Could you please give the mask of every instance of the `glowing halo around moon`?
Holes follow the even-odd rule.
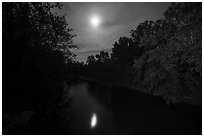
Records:
[[[96,28],[100,26],[101,21],[99,17],[100,16],[95,16],[97,15],[93,16],[90,18],[90,22],[93,27]]]

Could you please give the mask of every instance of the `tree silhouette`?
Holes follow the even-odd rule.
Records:
[[[135,80],[133,81],[138,81],[141,85],[145,85],[151,91],[155,94],[163,96],[166,100],[173,101],[180,101],[186,97],[197,102],[200,100],[201,74],[201,33],[201,7],[200,3],[174,3],[165,13],[165,20],[159,20],[153,23],[151,30],[153,30],[141,36],[140,42],[140,46],[145,47],[145,54],[139,59],[135,60],[134,68]],[[135,74],[141,71],[143,75],[139,81],[138,76]]]
[[[72,39],[75,35],[69,33],[72,31],[68,26],[65,16],[60,16],[52,12],[52,8],[61,8],[62,5],[58,3],[38,3],[40,2],[32,3],[25,2],[17,3],[12,2],[6,3],[4,1],[2,9],[2,23],[3,27],[2,31],[3,37],[3,78],[4,82],[3,97],[3,104],[7,107],[2,107],[7,109],[12,106],[13,108],[23,107],[23,105],[28,106],[32,104],[34,108],[39,104],[43,105],[43,103],[47,104],[54,103],[63,93],[63,80],[71,78],[72,72],[69,72],[70,69],[66,69],[66,65],[72,61],[72,54],[69,49],[75,47],[72,43]]]
[[[136,29],[131,30],[130,34],[130,38],[126,37],[120,37],[118,41],[113,44],[111,56],[108,65],[109,70],[107,76],[116,72],[124,77],[118,78],[116,75],[113,81],[117,81],[120,79],[127,83],[147,89],[151,93],[162,97],[166,99],[168,103],[172,102],[187,101],[201,103],[201,86],[202,70],[201,72],[202,64],[202,38],[201,40],[202,32],[202,18],[201,14],[202,8],[201,3],[173,3],[164,14],[165,18],[154,21],[147,21],[140,23]],[[103,62],[104,53],[102,52],[96,56],[96,62],[101,62],[101,65],[96,64],[94,65],[104,69],[107,64]],[[126,82],[128,78],[129,82]]]
[[[92,64],[96,62],[96,60],[94,56],[92,55],[90,56],[88,56],[87,59],[87,64]]]
[[[110,58],[109,53],[107,52],[101,51],[100,53],[95,56],[97,60],[98,63],[107,63],[107,62]]]
[[[121,66],[125,66],[129,65],[133,63],[133,59],[138,57],[141,56],[143,50],[138,45],[138,44],[131,39],[126,37],[120,37],[119,41],[114,44],[112,49],[111,58],[114,61],[118,62]]]

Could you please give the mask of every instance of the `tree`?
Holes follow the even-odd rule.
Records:
[[[117,62],[122,66],[127,66],[132,64],[134,58],[137,58],[142,55],[141,54],[143,50],[143,49],[138,46],[136,42],[133,42],[133,40],[127,37],[120,37],[119,41],[117,43],[116,41],[114,45],[113,45],[111,57],[112,61],[116,61]]]
[[[8,3],[3,3],[2,12],[2,19],[3,49],[3,74],[4,88],[3,92],[4,104],[21,104],[30,105],[31,101],[33,106],[38,106],[35,104],[40,104],[41,107],[44,104],[56,103],[56,98],[62,97],[64,85],[63,80],[71,78],[71,72],[67,71],[65,63],[69,63],[73,55],[69,49],[73,47],[72,39],[75,35],[69,33],[72,31],[68,26],[65,16],[60,16],[52,12],[52,8],[61,8],[62,5],[58,3],[31,3],[25,2],[17,3],[12,2]],[[13,101],[14,103],[6,102],[8,101]]]
[[[94,64],[96,61],[95,57],[92,55],[91,55],[87,57],[87,61],[86,61],[88,65]]]
[[[97,62],[100,63],[107,63],[110,58],[109,53],[104,51],[101,51],[99,54],[95,55],[96,59]]]
[[[18,51],[21,52],[26,48],[30,46],[31,47],[39,48],[40,49],[51,52],[55,50],[61,51],[66,56],[70,55],[69,49],[75,47],[72,43],[72,39],[75,35],[69,33],[73,29],[68,28],[68,24],[66,20],[65,16],[60,16],[52,13],[51,10],[53,8],[61,8],[62,5],[58,3],[57,4],[45,3],[3,3],[3,41],[7,47],[9,51],[14,52]],[[12,39],[12,43],[10,40],[8,39]],[[7,46],[10,45],[10,47]]]
[[[187,98],[195,102],[199,102],[201,94],[201,65],[202,55],[201,48],[202,50],[201,41],[201,27],[202,20],[201,11],[201,3],[173,3],[165,13],[165,19],[156,21],[151,27],[147,33],[142,34],[139,40],[139,45],[145,48],[145,54],[138,59],[136,59],[133,68],[133,74],[140,72],[144,74],[141,78],[141,80],[135,80],[145,87],[148,87],[149,90],[155,94],[163,96],[167,101],[179,101],[184,100]],[[137,35],[133,33],[133,36],[139,36]],[[140,32],[137,30],[134,32]]]

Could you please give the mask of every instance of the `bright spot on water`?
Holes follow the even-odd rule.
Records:
[[[91,124],[90,122],[91,128],[94,128],[96,126],[97,122],[97,116],[94,112],[91,118]]]

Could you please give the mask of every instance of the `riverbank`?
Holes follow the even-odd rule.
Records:
[[[126,134],[201,134],[201,126],[202,108],[195,106],[182,103],[174,104],[167,105],[164,100],[160,97],[129,89],[123,86],[116,86],[110,83],[107,84],[103,82],[95,81],[92,79],[86,78],[82,78],[84,79],[73,84],[72,92],[73,94],[73,99],[77,108],[83,111],[78,113],[81,114],[77,119],[89,119],[90,115],[94,112],[100,116],[100,121],[103,116],[99,108],[105,108],[110,111],[116,124],[121,127],[120,131],[126,129],[130,130],[131,132]],[[83,120],[80,120],[78,124],[80,128]],[[106,122],[102,129],[106,128],[108,124]],[[96,105],[102,106],[97,109]],[[105,118],[103,121],[110,121]],[[105,132],[97,132],[101,134]],[[87,114],[87,118],[86,117],[83,115]],[[90,113],[86,113],[89,111],[90,109]],[[99,121],[100,125],[102,123]]]
[[[4,125],[3,134],[48,134],[46,135],[55,134],[102,134],[109,133],[110,130],[115,134],[187,134],[201,134],[201,120],[202,108],[190,105],[182,104],[178,104],[166,105],[164,100],[160,97],[145,93],[135,88],[129,88],[123,84],[100,81],[96,81],[92,78],[81,77],[68,84],[64,83],[64,90],[67,94],[67,96],[64,95],[65,100],[69,99],[70,103],[64,104],[60,104],[46,111],[39,113],[33,111],[23,112],[25,111],[20,111],[15,114],[3,114],[4,122],[9,119],[8,123],[14,124],[9,127]],[[87,122],[92,114],[97,114],[99,118],[98,128],[101,130],[96,130],[95,132],[87,126]],[[121,131],[129,131],[124,133]],[[120,126],[120,129],[116,128]],[[80,129],[83,127],[84,130]]]
[[[118,82],[114,81],[105,81],[104,83],[104,80],[98,80],[88,77],[81,76],[80,75],[79,80],[86,81],[97,84],[101,84],[107,87],[114,87],[123,88],[127,88],[131,90],[151,95],[153,95],[153,96],[161,98],[165,100],[167,105],[178,105],[183,104],[194,105],[200,107],[203,105],[201,104],[200,104],[195,101],[190,100],[188,97],[184,97],[179,99],[179,100],[176,101],[168,100],[168,98],[165,98],[161,96],[155,94],[150,91],[147,90],[142,88],[139,88],[131,84]]]

